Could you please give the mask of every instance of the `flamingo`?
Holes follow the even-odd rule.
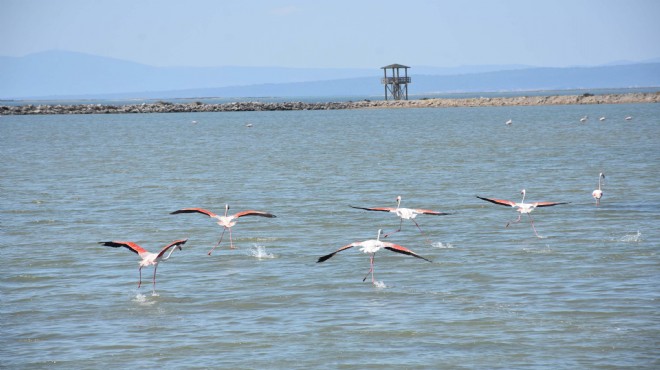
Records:
[[[606,119],[606,117],[605,116],[601,116],[599,119],[599,121],[605,121]]]
[[[596,200],[596,206],[599,206],[601,197],[603,196],[603,192],[601,189],[601,177],[604,181],[605,177],[602,171],[599,175],[598,182],[598,189],[594,190],[592,193],[593,198]]]
[[[220,216],[208,210],[200,208],[186,208],[171,212],[171,214],[188,213],[201,213],[218,220],[217,224],[223,227],[223,231],[219,241],[208,253],[210,256],[214,249],[219,246],[226,230],[228,229],[230,234],[230,248],[234,249],[231,229],[236,223],[240,217],[247,216],[256,216],[272,218],[276,217],[275,215],[265,212],[252,210],[248,210],[236,213],[232,215],[228,215],[229,206],[226,203],[224,216]]]
[[[532,227],[536,236],[540,238],[536,230],[534,225],[534,221],[531,215],[531,212],[538,207],[545,207],[558,205],[563,204],[568,204],[568,202],[542,202],[526,203],[524,202],[526,193],[525,189],[522,189],[521,193],[522,195],[522,199],[520,203],[513,202],[513,201],[481,197],[477,195],[477,198],[496,204],[514,207],[519,213],[517,220],[507,223],[505,227],[507,227],[512,223],[516,223],[520,222],[522,214],[527,214],[530,218]]]
[[[383,248],[394,252],[412,256],[432,263],[432,261],[417,254],[405,247],[389,242],[380,241],[380,237],[382,233],[382,229],[378,229],[378,234],[376,239],[372,239],[359,242],[355,242],[344,246],[333,252],[317,259],[317,263],[323,262],[329,259],[339,252],[354,247],[360,247],[360,252],[371,254],[370,259],[370,269],[363,279],[363,283],[371,273],[372,280],[372,284],[376,284],[374,276],[374,257],[376,252]]]
[[[423,209],[418,209],[404,208],[400,207],[401,200],[401,196],[397,196],[396,200],[397,204],[396,208],[390,207],[378,207],[366,208],[362,207],[350,206],[351,207],[357,209],[372,211],[377,211],[388,212],[396,214],[400,219],[400,225],[398,230],[388,233],[383,236],[385,238],[394,233],[401,231],[403,219],[410,220],[415,224],[422,234],[424,234],[417,222],[413,219],[419,214],[436,215],[448,215],[451,213],[445,213],[431,210]]]
[[[133,242],[127,241],[116,241],[98,242],[103,245],[116,248],[120,247],[124,247],[139,255],[141,259],[139,263],[139,278],[138,289],[141,285],[141,269],[146,266],[154,265],[153,282],[153,289],[155,292],[156,278],[156,272],[158,264],[161,261],[167,260],[176,249],[182,250],[181,246],[187,242],[186,238],[181,240],[176,240],[162,248],[158,253],[154,253],[150,252]],[[173,248],[165,258],[162,256],[171,248]]]
[[[510,119],[504,123],[507,125],[511,125],[512,123],[512,119]]]
[[[588,119],[588,115],[587,117],[586,115],[580,119],[581,124],[582,123],[585,123]]]
[[[632,120],[632,116],[627,116],[626,115],[625,120],[628,121]]]

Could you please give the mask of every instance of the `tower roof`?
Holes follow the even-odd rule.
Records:
[[[411,68],[411,67],[395,63],[395,64],[388,65],[383,67],[380,68],[382,69],[399,68]]]

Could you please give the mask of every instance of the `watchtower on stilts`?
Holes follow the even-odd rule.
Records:
[[[384,77],[381,81],[385,88],[385,100],[388,100],[388,92],[392,99],[397,100],[402,100],[400,99],[408,100],[408,85],[411,81],[411,78],[407,76],[407,71],[410,67],[399,64],[392,64],[380,68],[384,70]],[[388,69],[391,69],[391,76],[388,76]],[[404,70],[403,76],[401,75],[400,70]]]

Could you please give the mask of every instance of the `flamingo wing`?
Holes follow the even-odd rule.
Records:
[[[558,205],[563,204],[568,204],[571,202],[538,202],[534,203],[536,207],[545,207]]]
[[[408,255],[425,260],[429,262],[433,262],[432,261],[415,253],[407,248],[393,243],[387,242],[383,242],[384,248],[389,250],[395,252],[403,254]]]
[[[397,209],[396,208],[388,207],[374,207],[370,208],[360,207],[349,205],[352,208],[365,210],[370,211],[376,211],[389,212],[393,212]]]
[[[157,258],[159,258],[163,256],[166,251],[173,247],[178,247],[180,251],[181,249],[181,245],[185,244],[187,241],[187,239],[183,239],[181,240],[177,240],[169,244],[162,248],[160,252],[158,253]]]
[[[415,212],[420,214],[433,215],[449,215],[452,213],[447,213],[430,210],[424,209],[414,209]]]
[[[239,212],[233,215],[234,218],[237,218],[245,216],[258,216],[262,217],[275,218],[276,216],[270,213],[260,211],[252,210],[247,210],[245,211]]]
[[[477,198],[496,204],[507,206],[516,207],[516,203],[508,200],[497,199],[493,198],[488,198],[477,196],[476,195]]]
[[[351,244],[344,246],[340,248],[334,252],[331,253],[321,257],[317,260],[317,263],[320,263],[325,261],[329,259],[335,255],[336,254],[344,250],[348,249],[358,244],[356,243],[351,243]]]
[[[219,217],[218,215],[208,210],[200,208],[185,208],[170,213],[170,214],[191,213],[201,213],[213,218]]]
[[[116,248],[120,247],[124,247],[130,250],[139,255],[144,253],[148,253],[148,251],[140,246],[133,242],[127,241],[109,241],[105,242],[100,242],[98,243],[103,245]]]

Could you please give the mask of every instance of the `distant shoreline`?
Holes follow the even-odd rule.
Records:
[[[519,106],[613,104],[648,103],[660,103],[660,91],[649,93],[597,94],[534,96],[501,97],[459,98],[436,98],[392,101],[372,100],[312,103],[306,102],[236,102],[216,104],[211,104],[199,102],[185,103],[174,103],[162,101],[151,103],[116,105],[97,104],[57,105],[24,105],[14,106],[0,105],[0,115],[38,115],[61,114],[110,114],[210,112],[255,111],[331,110],[362,109],[414,108],[490,107],[501,106]]]

